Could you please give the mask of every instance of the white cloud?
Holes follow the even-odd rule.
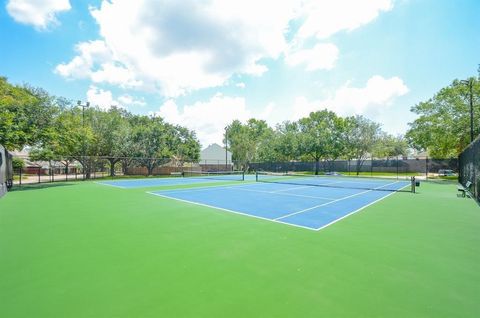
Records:
[[[340,115],[344,116],[358,114],[374,115],[382,112],[387,109],[395,98],[404,95],[408,93],[408,87],[404,84],[403,80],[397,77],[386,79],[377,75],[370,78],[367,82],[365,87],[358,88],[350,87],[349,82],[334,92],[333,97],[322,100],[314,101],[310,101],[303,97],[298,97],[294,103],[293,114],[294,119],[296,119],[307,116],[310,112],[320,110],[325,108],[333,111]]]
[[[69,62],[60,64],[55,69],[56,73],[68,79],[89,79],[95,83],[107,83],[113,85],[117,85],[121,87],[137,87],[142,84],[135,78],[131,70],[120,64],[114,56],[113,52],[107,46],[104,41],[96,40],[97,41],[84,42],[77,44],[75,49],[78,55]]]
[[[193,90],[209,87],[222,86],[234,73],[244,73],[259,76],[267,70],[266,66],[258,63],[259,59],[267,57],[277,58],[287,45],[283,33],[294,13],[291,9],[296,0],[283,1],[275,5],[275,11],[271,7],[272,3],[249,0],[240,2],[219,0],[205,1],[168,1],[140,0],[142,1],[103,1],[100,7],[91,9],[91,13],[99,25],[101,35],[117,59],[125,66],[134,72],[143,82],[151,87],[159,88],[165,96],[178,96]]]
[[[382,11],[390,11],[393,7],[393,0],[338,0],[334,1],[324,0],[320,1],[305,1],[301,14],[305,20],[299,29],[296,35],[296,39],[300,41],[304,40],[310,37],[315,37],[319,39],[325,39],[338,32],[344,30],[351,31],[374,20]]]
[[[247,108],[244,97],[231,97],[220,94],[216,94],[209,100],[205,102],[197,102],[191,105],[185,105],[182,109],[171,99],[164,103],[156,114],[162,117],[168,122],[185,126],[192,130],[196,130],[197,136],[204,147],[212,143],[221,143],[223,139],[223,135],[225,127],[234,120],[237,119],[243,122],[247,121],[249,118],[254,117],[261,119],[266,119],[269,114],[273,111],[273,105],[268,105],[260,116],[253,116],[251,111]]]
[[[268,103],[266,107],[260,112],[258,116],[255,116],[256,118],[265,120],[267,123],[273,127],[276,123],[275,118],[275,114],[274,109],[275,111],[276,107],[275,103],[271,102],[269,103]]]
[[[139,106],[141,107],[146,106],[146,103],[144,99],[143,98],[139,99],[135,99],[135,98],[127,94],[125,94],[118,97],[118,100],[121,106],[126,106],[124,107],[131,106]]]
[[[383,115],[384,111],[391,105],[395,98],[407,94],[408,90],[402,79],[395,77],[387,79],[377,75],[370,78],[363,87],[352,87],[348,83],[336,90],[332,97],[321,100],[311,101],[304,97],[299,97],[295,100],[293,109],[281,109],[274,103],[267,104],[263,109],[247,107],[245,97],[229,97],[218,93],[209,100],[204,102],[199,102],[181,107],[172,98],[166,101],[155,114],[164,118],[168,122],[185,126],[197,132],[198,137],[204,146],[215,142],[222,143],[224,127],[236,119],[243,122],[253,117],[266,120],[272,128],[276,123],[286,120],[295,120],[307,116],[311,112],[327,108],[343,116],[358,114],[366,115],[372,119],[381,118],[373,115]]]
[[[113,106],[123,108],[138,107],[142,107],[146,105],[146,103],[143,98],[137,99],[130,95],[126,94],[121,95],[115,99],[111,91],[102,89],[95,86],[91,85],[86,93],[87,97],[87,101],[93,106],[97,106],[102,109],[106,110]]]
[[[87,100],[93,107],[97,106],[100,108],[105,110],[110,108],[112,106],[119,106],[119,102],[115,101],[112,95],[111,91],[105,90],[99,88],[94,86],[90,86],[88,91],[87,92]]]
[[[243,89],[244,88],[246,87],[245,83],[241,82],[239,84],[238,82],[235,86]]]
[[[58,13],[70,10],[71,8],[69,0],[9,0],[6,7],[8,13],[14,20],[20,23],[34,26],[36,29],[41,30],[47,29],[51,25],[55,25],[59,23],[56,17]]]
[[[316,45],[311,49],[303,49],[286,53],[285,59],[286,63],[293,66],[298,65],[305,65],[307,71],[321,70],[322,69],[328,70],[333,68],[338,58],[339,51],[337,47],[333,44],[329,43],[322,43]]]
[[[332,69],[338,57],[338,50],[332,43],[317,43],[319,39],[324,39],[342,30],[352,30],[372,21],[382,12],[392,9],[392,0],[340,0],[335,2],[324,0],[285,0],[281,1],[267,0],[262,1],[252,0],[188,0],[182,1],[166,0],[111,1],[103,0],[99,7],[91,7],[90,11],[99,26],[101,40],[77,44],[77,55],[70,62],[58,65],[55,72],[67,78],[88,78],[95,83],[106,83],[123,87],[134,87],[149,91],[156,91],[168,97],[176,97],[198,89],[224,86],[234,74],[244,74],[260,76],[269,70],[262,62],[266,59],[276,59],[284,53],[289,65],[305,65],[307,70]],[[95,55],[89,60],[89,46],[104,45],[107,58]]]

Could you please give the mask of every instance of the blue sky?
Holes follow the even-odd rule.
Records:
[[[327,108],[341,115],[361,114],[381,123],[385,131],[394,134],[404,133],[415,116],[409,112],[411,106],[430,97],[453,80],[476,75],[480,57],[480,1],[341,0],[337,1],[301,0],[268,1],[190,0],[181,1],[163,0],[119,1],[9,0],[0,7],[0,74],[14,83],[26,83],[44,88],[52,94],[89,102],[103,108],[118,104],[134,113],[160,115],[170,122],[183,125],[195,130],[203,145],[221,141],[224,126],[233,119],[245,120],[251,117],[265,119],[272,125],[285,120],[296,120],[312,111]]]

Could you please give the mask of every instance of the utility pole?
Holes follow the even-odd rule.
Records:
[[[461,83],[462,83],[469,86],[469,97],[470,115],[470,142],[473,142],[474,138],[474,123],[473,104],[473,79],[471,78],[468,80],[462,80]]]
[[[473,85],[474,79],[472,78],[467,79],[469,80],[462,80],[461,82],[469,86],[469,95],[470,117],[470,143],[473,143],[474,139],[474,126],[473,122],[474,118],[473,111]],[[471,183],[472,181],[472,191],[477,197],[477,186],[476,167],[475,169],[474,167]],[[471,161],[474,166],[475,167],[476,160],[474,147],[472,144],[471,155],[472,153]]]
[[[82,168],[83,176],[83,180],[85,180],[85,165],[86,153],[86,149],[85,138],[83,138],[82,141],[82,162],[83,170]],[[77,101],[77,106],[82,107],[82,126],[84,130],[85,128],[85,108],[91,107],[89,102],[86,102],[86,104],[82,104],[80,100]]]
[[[229,126],[225,127],[225,170],[228,171],[228,127]]]

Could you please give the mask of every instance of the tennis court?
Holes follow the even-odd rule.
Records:
[[[115,180],[98,182],[98,183],[119,188],[141,188],[146,187],[167,186],[186,185],[190,184],[207,183],[217,182],[240,181],[244,181],[244,173],[240,171],[204,172],[188,171],[173,177],[156,178],[146,179],[145,178],[139,179]]]
[[[253,183],[199,188],[152,191],[151,194],[193,204],[202,205],[230,212],[313,230],[319,230],[380,200],[397,191],[403,191],[410,186],[411,182],[406,180],[386,179],[331,177],[304,176],[281,174],[257,174],[256,180],[260,182]]]
[[[322,179],[287,178],[288,182],[302,185],[273,182],[254,182],[255,176],[248,174],[243,182],[193,184],[188,189],[144,188],[123,189],[90,182],[53,183],[16,189],[0,200],[0,247],[2,254],[0,265],[0,316],[5,317],[272,317],[479,317],[480,214],[474,201],[456,197],[456,184],[422,183],[416,194],[387,191],[340,188],[341,183],[330,184],[330,187],[305,185]],[[355,203],[364,210],[320,231],[307,230],[297,226],[315,228],[356,210]],[[328,203],[327,205],[273,222],[256,217],[272,220],[290,213]],[[252,216],[245,216],[218,210],[221,206]],[[193,205],[178,200],[198,201]],[[158,193],[163,197],[151,195],[147,191]]]

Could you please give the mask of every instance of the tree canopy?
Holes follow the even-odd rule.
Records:
[[[380,125],[361,116],[345,117],[337,116],[334,112],[326,110],[313,112],[307,117],[302,118],[297,121],[286,121],[278,125],[273,129],[269,127],[265,121],[251,119],[244,124],[237,120],[233,121],[227,128],[229,149],[233,152],[233,159],[238,161],[247,170],[249,163],[256,161],[261,162],[287,161],[298,160],[317,162],[315,172],[319,174],[319,165],[321,161],[331,162],[340,158],[351,160],[356,158],[358,171],[367,157],[373,155],[379,158],[388,158],[406,154],[407,144],[402,136],[393,136],[381,131]]]
[[[86,108],[82,115],[82,109],[68,99],[51,96],[44,90],[25,85],[21,86],[9,84],[6,78],[0,77],[0,143],[10,150],[20,150],[27,146],[31,148],[31,158],[37,160],[53,160],[62,161],[66,166],[75,159],[87,168],[93,163],[87,157],[100,156],[110,161],[112,176],[114,172],[114,165],[124,157],[140,157],[147,158],[139,161],[147,168],[149,173],[166,158],[174,158],[182,162],[188,160],[199,160],[200,144],[194,132],[184,127],[168,124],[161,117],[134,115],[122,108],[112,107],[106,110],[95,107]]]
[[[431,156],[440,158],[455,157],[470,143],[470,97],[472,97],[474,124],[474,136],[477,136],[480,132],[479,124],[480,110],[478,106],[480,102],[480,83],[479,79],[473,77],[468,79],[468,85],[465,81],[455,80],[448,86],[443,88],[430,99],[419,103],[412,107],[411,111],[419,116],[414,122],[410,123],[410,128],[407,133],[406,137],[411,145],[416,148],[428,151]],[[470,92],[470,83],[472,86],[472,92]]]

